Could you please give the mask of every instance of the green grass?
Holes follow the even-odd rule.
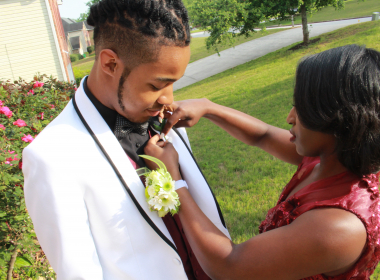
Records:
[[[290,179],[297,168],[282,162],[257,148],[248,146],[236,140],[206,119],[202,119],[195,127],[187,129],[195,156],[215,193],[219,202],[234,242],[240,243],[257,234],[259,224],[264,218],[268,210],[275,205],[281,191]],[[288,129],[289,125],[285,121],[288,113],[292,106],[292,95],[294,83],[294,75],[297,63],[303,56],[313,54],[331,48],[354,43],[380,50],[380,21],[353,25],[346,28],[322,35],[319,43],[293,52],[287,47],[199,82],[175,92],[175,99],[179,100],[205,97],[216,103],[237,109],[260,119],[272,125]],[[380,275],[380,269],[378,269],[372,279]]]
[[[212,50],[207,50],[205,43],[206,37],[200,37],[196,38],[192,38],[190,46],[191,50],[191,54],[190,63],[216,53],[216,51]],[[75,77],[82,77],[89,74],[91,70],[94,63],[95,56],[93,55],[89,57],[72,63],[73,68]],[[235,46],[241,44],[254,39],[275,33],[284,30],[282,29],[271,29],[264,31],[260,31],[247,38],[243,37],[237,37],[235,43],[232,45]],[[219,51],[226,49],[232,46],[224,46],[220,47]]]
[[[324,8],[317,12],[311,15],[308,15],[308,22],[311,23],[316,22],[336,20],[348,18],[355,18],[360,17],[371,16],[373,12],[380,12],[380,0],[367,0],[363,2],[358,2],[358,0],[349,0],[345,2],[345,8],[341,10],[337,10],[333,7],[328,7]],[[268,26],[275,24],[276,25],[280,24],[283,25],[291,25],[291,20],[281,22],[277,21],[264,24]],[[301,17],[296,15],[295,20],[295,24],[301,24]]]

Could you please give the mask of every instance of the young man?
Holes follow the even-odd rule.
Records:
[[[95,27],[94,36],[96,51],[96,59],[90,75],[83,79],[73,99],[59,116],[23,152],[23,170],[25,177],[25,199],[39,241],[59,279],[113,279],[161,279],[165,280],[192,279],[209,279],[199,265],[191,250],[178,217],[168,215],[162,219],[156,213],[149,210],[144,194],[144,186],[134,169],[145,165],[138,155],[143,153],[144,146],[154,132],[148,128],[149,118],[159,115],[163,108],[173,102],[172,86],[184,73],[190,57],[190,36],[187,13],[180,0],[103,0],[91,7],[88,23]],[[220,230],[229,236],[216,200],[192,156],[185,130],[170,130],[168,135],[173,138],[173,143],[180,155],[181,171],[184,177],[189,176],[187,183],[200,208]]]

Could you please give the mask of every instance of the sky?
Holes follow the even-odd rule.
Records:
[[[85,4],[89,0],[62,0],[63,4],[58,6],[59,8],[60,13],[61,17],[76,19],[79,18],[80,14],[83,13],[87,12],[88,8]]]

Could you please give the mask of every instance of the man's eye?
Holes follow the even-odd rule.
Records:
[[[155,91],[159,91],[160,89],[151,84],[152,89]]]

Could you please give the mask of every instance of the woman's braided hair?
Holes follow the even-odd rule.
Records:
[[[190,37],[189,20],[186,8],[180,0],[102,0],[90,7],[90,13],[86,23],[94,27],[94,38],[96,51],[97,55],[101,49],[111,49],[117,53],[119,57],[129,59],[129,63],[135,64],[132,67],[140,63],[149,62],[157,58],[159,47],[163,45],[184,47],[190,45]]]
[[[336,152],[339,160],[347,169],[361,177],[373,173],[377,173],[380,169],[380,53],[375,50],[355,45],[348,45],[328,50],[308,57],[299,62],[296,74],[296,84],[294,94],[294,103],[299,119],[309,129],[335,135],[336,140]]]

